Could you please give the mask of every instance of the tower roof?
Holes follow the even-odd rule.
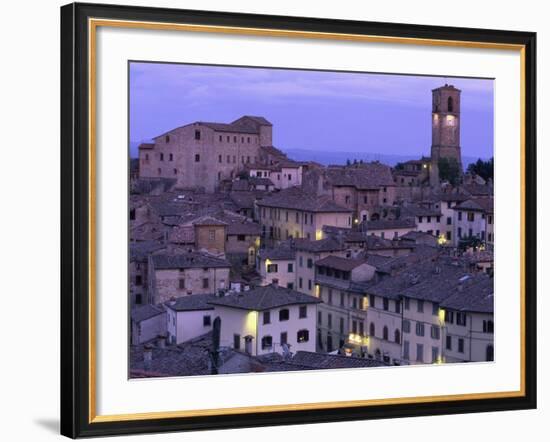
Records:
[[[451,90],[461,92],[461,90],[455,87],[453,86],[455,85],[445,83],[444,85],[434,89],[432,89],[432,93],[433,92],[440,90]]]

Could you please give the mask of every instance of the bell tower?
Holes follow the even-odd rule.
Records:
[[[461,158],[460,135],[460,97],[461,91],[452,85],[445,84],[444,86],[432,90],[432,136],[431,157],[430,180],[430,185],[439,185],[439,170],[438,163],[441,158],[453,159],[457,161],[461,176],[463,172]]]

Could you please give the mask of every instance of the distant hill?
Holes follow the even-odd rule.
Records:
[[[297,161],[314,161],[324,165],[335,164],[346,164],[348,158],[352,163],[355,159],[358,161],[362,160],[365,162],[377,161],[392,166],[400,162],[404,162],[409,160],[418,159],[422,156],[422,153],[407,155],[360,152],[331,151],[333,152],[307,150],[303,149],[290,149],[285,151],[289,157]],[[462,156],[464,169],[471,163],[474,162],[479,158],[475,157]]]
[[[422,155],[422,153],[407,155],[390,154],[359,152],[331,151],[318,151],[303,149],[289,149],[285,151],[289,158],[298,161],[314,161],[324,165],[335,164],[346,164],[348,158],[352,163],[354,159],[361,160],[365,162],[376,161],[392,166],[399,162],[403,162],[414,159],[419,159]],[[130,154],[132,158],[138,158],[138,147],[141,142],[130,142]],[[463,156],[463,165],[465,169],[470,163],[474,162],[479,158],[473,157]]]

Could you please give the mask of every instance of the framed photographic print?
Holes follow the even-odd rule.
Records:
[[[61,193],[62,199],[61,350],[61,433],[73,437],[289,424],[535,408],[536,404],[535,33],[89,4],[73,4],[61,7]]]

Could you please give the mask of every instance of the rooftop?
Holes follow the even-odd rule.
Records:
[[[377,189],[384,186],[395,186],[390,167],[381,163],[375,162],[361,164],[342,167],[338,167],[332,166],[327,168],[325,172],[325,176],[328,182],[334,186],[354,187],[360,190]]]
[[[247,291],[224,296],[208,302],[215,305],[247,310],[262,311],[290,305],[315,304],[323,302],[317,298],[286,288],[271,284],[272,285],[263,286]]]
[[[460,283],[462,278],[470,275],[459,262],[455,262],[446,258],[440,258],[435,260],[426,260],[407,267],[403,270],[383,280],[379,283],[369,288],[368,293],[393,299],[398,299],[402,297],[406,297],[440,303],[454,293]]]
[[[274,248],[266,248],[258,250],[258,255],[261,259],[278,260],[291,260],[295,259],[295,249],[291,248],[289,243],[281,243],[278,247]]]
[[[326,237],[320,240],[311,240],[304,238],[297,238],[293,240],[294,249],[298,250],[305,251],[313,253],[318,253],[344,250],[345,246],[339,241],[332,237]]]
[[[155,137],[154,138],[155,140],[174,131],[190,125],[199,125],[207,127],[217,132],[243,133],[250,134],[258,134],[261,126],[273,126],[270,122],[263,117],[259,116],[251,116],[245,115],[230,123],[206,122],[200,121],[180,126]]]
[[[138,323],[143,321],[165,313],[165,310],[160,306],[146,304],[141,306],[137,306],[131,309],[131,318],[134,322]]]
[[[179,297],[173,301],[169,301],[165,303],[166,307],[170,309],[178,312],[185,311],[208,310],[212,310],[215,308],[207,302],[211,301],[216,298],[216,294],[195,294]]]
[[[317,261],[315,263],[316,266],[321,266],[328,267],[344,271],[350,271],[361,265],[366,263],[364,259],[351,258],[347,258],[335,256],[331,255]]]
[[[217,258],[206,254],[195,252],[188,252],[190,253],[174,254],[163,254],[153,255],[152,258],[155,269],[160,270],[167,269],[190,268],[229,268],[230,264],[224,259]]]
[[[316,196],[306,192],[297,187],[291,187],[265,197],[261,200],[257,202],[257,206],[264,206],[298,210],[310,212],[316,212],[333,213],[337,212],[350,213],[353,211],[334,203],[329,196]]]
[[[366,222],[367,232],[370,230],[401,229],[407,228],[415,228],[416,226],[415,220],[410,218],[401,218],[392,220],[388,219],[384,219]]]
[[[442,308],[458,311],[462,311],[484,313],[492,313],[494,309],[494,290],[493,279],[487,275],[483,274],[479,274],[474,277],[469,278],[460,285],[455,287],[453,291],[441,304]]]
[[[493,213],[493,197],[478,197],[476,198],[471,198],[461,203],[456,205],[453,209],[458,210],[465,210],[478,211],[486,213]]]

